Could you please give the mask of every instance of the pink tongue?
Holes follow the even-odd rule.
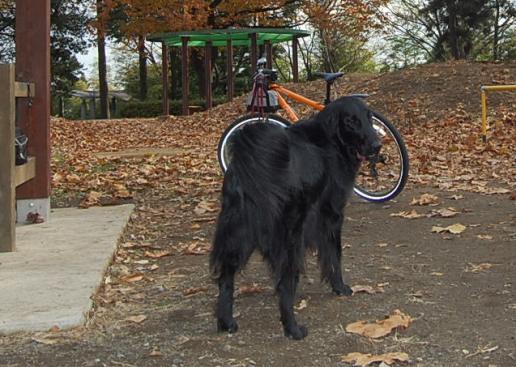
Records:
[[[361,161],[365,161],[366,157],[364,156],[363,156],[357,152],[357,154],[356,154],[358,159]]]

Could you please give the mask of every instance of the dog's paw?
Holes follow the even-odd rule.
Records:
[[[238,329],[238,325],[234,319],[229,319],[231,320],[226,321],[222,319],[218,319],[217,324],[217,328],[218,332],[223,332],[236,333]]]
[[[348,285],[344,284],[341,285],[343,286],[338,287],[334,287],[333,290],[334,293],[339,296],[350,296],[353,294],[353,290]]]
[[[294,340],[301,340],[307,336],[308,335],[308,331],[306,327],[301,325],[295,325],[294,327],[286,328],[284,330],[285,336]]]

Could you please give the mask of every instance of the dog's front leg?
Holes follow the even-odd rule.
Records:
[[[333,213],[333,215],[327,215],[319,219],[321,232],[326,235],[324,236],[319,244],[319,258],[322,274],[322,278],[330,282],[330,284],[334,293],[338,295],[344,295],[349,296],[353,293],[349,285],[345,284],[343,280],[341,268],[342,247],[341,246],[341,230],[343,222],[343,215],[340,213]]]
[[[307,336],[308,332],[306,327],[298,324],[295,318],[293,309],[296,290],[299,279],[299,271],[285,271],[281,276],[278,285],[277,290],[279,294],[279,302],[281,318],[281,321],[283,325],[285,336],[289,337],[296,340],[300,340]]]
[[[238,325],[233,317],[234,289],[234,283],[235,269],[229,265],[226,264],[222,269],[218,282],[219,288],[219,294],[216,313],[218,331],[227,331],[230,333],[235,333],[238,329]]]

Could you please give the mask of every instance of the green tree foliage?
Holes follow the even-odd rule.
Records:
[[[80,78],[82,66],[78,60],[76,55],[86,51],[90,44],[87,28],[90,21],[88,4],[80,0],[51,0],[51,53],[52,75],[52,89],[53,93],[67,94],[71,89],[74,83]],[[0,9],[0,62],[13,62],[15,58],[15,47],[14,43],[15,31],[15,17],[16,13],[14,0],[3,0]]]
[[[383,52],[383,57],[391,67],[402,67],[410,62],[417,63],[424,61],[440,61],[452,58],[459,59],[463,58],[485,60],[494,60],[513,59],[511,51],[514,46],[513,36],[516,13],[516,3],[512,0],[476,0],[470,1],[444,0],[392,0],[385,8],[385,22],[386,26],[383,32],[383,37],[387,42]]]

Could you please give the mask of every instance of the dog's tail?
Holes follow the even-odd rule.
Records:
[[[260,123],[247,126],[236,134],[231,142],[233,155],[227,171],[224,177],[222,207],[218,220],[213,247],[210,259],[210,266],[212,273],[216,275],[223,271],[222,267],[227,266],[231,267],[233,271],[237,271],[245,264],[253,249],[258,245],[270,242],[273,234],[275,219],[283,211],[281,206],[288,194],[284,179],[288,170],[289,158],[288,137],[284,128]]]
[[[266,208],[274,213],[281,213],[283,208],[278,207],[288,196],[288,183],[284,181],[288,178],[288,169],[290,159],[289,152],[289,137],[285,128],[275,125],[263,123],[257,123],[247,126],[236,134],[232,142],[232,149],[233,155],[230,165],[234,175],[241,187],[245,199],[250,201],[260,208]]]

